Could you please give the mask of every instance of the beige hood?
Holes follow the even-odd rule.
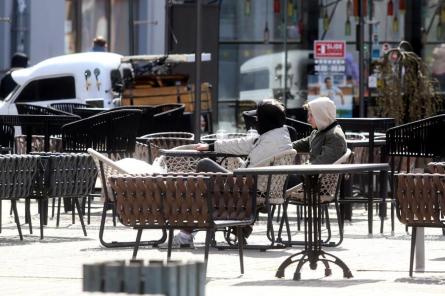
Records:
[[[309,108],[315,120],[316,125],[318,130],[323,130],[335,121],[336,121],[336,107],[333,101],[326,97],[320,97],[316,99],[308,102]]]

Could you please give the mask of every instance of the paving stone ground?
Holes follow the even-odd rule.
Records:
[[[210,250],[207,275],[206,294],[212,296],[259,295],[361,295],[445,295],[445,237],[439,229],[427,229],[425,238],[426,260],[426,272],[416,272],[413,278],[408,277],[410,237],[405,231],[405,227],[396,221],[396,232],[391,235],[389,219],[385,223],[385,230],[383,234],[378,233],[371,236],[367,235],[367,212],[360,205],[354,209],[353,223],[345,223],[345,241],[338,247],[325,249],[343,260],[350,268],[354,276],[351,280],[343,278],[341,270],[334,266],[330,277],[324,277],[324,270],[320,265],[316,271],[310,270],[308,265],[303,266],[302,281],[292,281],[294,266],[289,267],[283,279],[275,279],[275,272],[280,263],[288,256],[303,249],[299,247],[263,252],[252,250],[245,250],[245,275],[240,275],[237,250]],[[45,239],[39,240],[39,218],[36,204],[32,205],[33,234],[29,234],[28,225],[24,223],[24,204],[19,202],[19,212],[25,240],[20,241],[13,218],[9,214],[9,202],[4,201],[2,209],[2,231],[0,235],[0,295],[99,295],[103,293],[86,293],[82,291],[82,264],[115,260],[130,260],[133,250],[129,248],[108,249],[100,245],[98,234],[101,209],[100,201],[94,202],[91,224],[87,226],[88,236],[84,238],[78,220],[72,226],[70,214],[62,214],[59,228],[55,227],[55,219],[50,219],[45,229]],[[172,259],[185,260],[202,260],[204,249],[204,233],[200,231],[195,238],[196,248],[192,250],[173,250]],[[107,239],[134,239],[137,234],[134,230],[120,226],[114,227],[109,222],[106,229]],[[166,249],[140,248],[138,255],[139,260],[166,259]],[[264,242],[265,230],[265,223],[264,219],[256,224],[248,243]],[[144,235],[148,240],[158,236],[158,231],[147,231]],[[302,237],[302,233],[296,231],[295,218],[291,217],[291,226],[296,236]],[[378,216],[374,217],[374,229],[378,232]],[[218,233],[217,240],[222,241],[222,237]],[[333,220],[335,234],[337,228]]]

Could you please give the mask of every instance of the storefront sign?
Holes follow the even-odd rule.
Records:
[[[345,58],[346,48],[346,42],[342,40],[331,40],[325,41],[317,40],[315,41],[314,42],[314,58],[317,59],[343,59]]]

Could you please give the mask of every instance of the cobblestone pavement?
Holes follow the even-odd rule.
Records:
[[[405,231],[404,226],[397,221],[395,234],[391,236],[389,219],[386,221],[384,234],[375,234],[370,237],[367,233],[367,212],[360,206],[354,210],[353,222],[345,224],[345,240],[339,247],[325,249],[343,260],[350,268],[354,276],[351,280],[343,278],[341,270],[334,266],[330,277],[324,277],[324,269],[320,266],[314,271],[306,264],[302,269],[302,281],[292,281],[294,266],[289,267],[283,279],[275,279],[275,272],[280,263],[288,256],[302,249],[299,247],[261,252],[254,250],[245,250],[245,274],[240,276],[237,250],[210,250],[206,289],[207,295],[213,296],[224,295],[312,295],[373,295],[377,294],[394,295],[445,295],[445,238],[439,229],[427,229],[425,246],[426,250],[426,272],[417,272],[412,279],[408,276],[410,237]],[[98,233],[101,209],[99,201],[94,203],[91,224],[87,226],[88,236],[84,237],[78,220],[72,226],[70,214],[62,214],[60,227],[55,227],[55,219],[50,219],[45,229],[45,239],[39,240],[39,218],[36,204],[32,203],[33,234],[29,234],[28,224],[24,224],[24,204],[19,202],[19,212],[25,240],[20,241],[13,218],[9,214],[9,202],[4,201],[2,209],[2,232],[0,236],[0,295],[80,295],[99,294],[82,292],[82,265],[86,263],[101,262],[119,259],[129,260],[133,249],[127,248],[110,249],[102,247],[98,239]],[[203,260],[204,233],[200,231],[195,238],[196,248],[192,250],[173,250],[172,259],[187,260]],[[110,220],[105,231],[108,239],[134,239],[137,233],[133,230],[122,226],[113,227]],[[139,260],[166,259],[166,249],[140,248],[138,255]],[[264,219],[255,225],[253,235],[248,239],[248,244],[265,242],[265,223]],[[296,237],[302,237],[302,233],[296,231],[295,217],[290,223]],[[146,231],[143,236],[152,239],[159,234],[155,231]],[[373,228],[378,232],[378,217],[376,215]],[[222,242],[222,237],[218,233],[217,240]],[[337,229],[334,220],[334,233]]]

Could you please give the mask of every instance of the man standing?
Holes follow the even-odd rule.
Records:
[[[337,104],[338,106],[336,98],[338,95],[340,98],[340,104],[343,105],[345,104],[343,92],[336,86],[334,85],[331,77],[326,77],[324,81],[325,83],[325,88],[322,92],[321,95],[329,98]]]
[[[28,65],[28,56],[22,53],[15,53],[12,58],[11,61],[11,66],[10,70],[6,73],[0,81],[0,99],[3,99],[2,100],[8,96],[11,91],[15,88],[17,84],[16,83],[13,79],[11,74],[15,70],[21,69],[22,68],[26,68]]]
[[[93,41],[93,43],[91,51],[96,52],[104,52],[108,51],[107,44],[107,42],[103,36],[97,36]]]

